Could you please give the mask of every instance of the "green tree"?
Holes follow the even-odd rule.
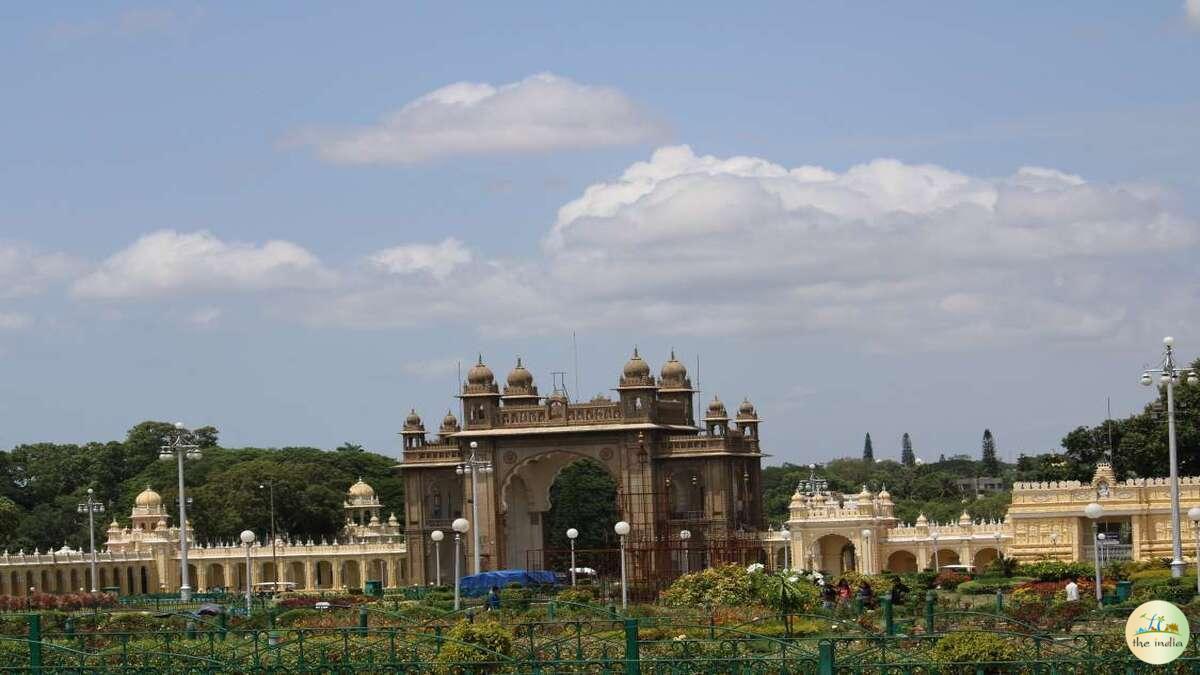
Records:
[[[871,438],[869,432],[867,432],[865,438],[863,452],[863,460],[869,462],[874,462],[874,453]]]
[[[336,448],[336,452],[351,453],[358,453],[364,451],[364,447],[362,445],[346,442]]]
[[[990,429],[985,429],[982,439],[982,450],[981,454],[982,468],[983,472],[988,476],[995,476],[999,474],[1000,468],[996,453],[995,441]]]
[[[909,433],[905,432],[902,437],[902,442],[901,463],[905,466],[913,467],[916,463],[916,459]]]
[[[615,536],[612,529],[618,518],[616,507],[616,481],[603,466],[593,460],[582,460],[572,463],[563,469],[550,488],[550,509],[543,520],[544,547],[554,549],[564,549],[569,547],[566,530],[573,527],[580,531],[575,545],[580,548],[607,548],[615,544]]]

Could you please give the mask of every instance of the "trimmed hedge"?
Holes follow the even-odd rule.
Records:
[[[957,588],[958,593],[975,595],[986,594],[993,594],[998,590],[1006,591],[1025,583],[1034,580],[1030,577],[993,577],[977,579],[960,583]]]

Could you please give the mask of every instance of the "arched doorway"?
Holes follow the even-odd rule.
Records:
[[[303,563],[299,561],[293,561],[285,568],[287,571],[287,577],[286,581],[292,582],[296,584],[297,588],[304,587],[306,583]]]
[[[984,548],[975,553],[973,564],[976,572],[982,572],[993,562],[998,559],[999,555],[998,551],[994,548]]]
[[[854,544],[846,537],[836,534],[827,534],[815,541],[814,563],[819,570],[827,574],[836,575],[846,571],[856,569],[856,554]]]
[[[912,572],[918,572],[917,558],[913,553],[909,551],[902,550],[891,553],[887,559],[886,568],[889,571],[901,573]]]
[[[227,584],[225,579],[224,566],[217,563],[209,564],[208,573],[208,582],[209,590],[218,589],[225,589]]]
[[[358,562],[354,560],[348,560],[344,563],[342,579],[343,586],[349,589],[362,589],[361,572]]]
[[[319,560],[315,566],[315,581],[317,589],[327,589],[332,587],[332,565],[330,561],[326,560]]]
[[[938,568],[948,565],[956,565],[960,564],[960,558],[957,552],[952,549],[943,548],[938,550],[935,559],[931,559],[931,564],[936,560]]]
[[[558,450],[554,450],[528,457],[511,470],[505,478],[501,490],[501,506],[505,536],[503,565],[509,567],[554,568],[565,569],[568,565],[556,560],[543,560],[544,549],[560,550],[568,548],[565,531],[572,526],[581,532],[575,546],[580,549],[604,546],[616,520],[616,480],[601,463],[582,454]],[[559,508],[551,513],[556,502]]]

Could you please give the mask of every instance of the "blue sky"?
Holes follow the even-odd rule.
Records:
[[[707,4],[651,9],[636,5],[408,6],[391,3],[61,4],[0,10],[0,148],[0,444],[112,438],[145,417],[217,425],[228,444],[334,446],[348,439],[394,455],[403,414],[414,405],[432,427],[452,402],[456,364],[481,352],[501,379],[520,353],[546,392],[554,370],[572,371],[571,333],[578,334],[584,397],[611,387],[635,342],[657,369],[673,346],[693,369],[698,354],[705,397],[752,398],[765,418],[764,437],[778,460],[800,461],[858,452],[868,430],[880,455],[898,454],[899,436],[909,430],[921,455],[977,450],[983,428],[991,427],[1004,454],[1049,449],[1074,425],[1100,420],[1110,396],[1115,415],[1128,414],[1147,399],[1135,380],[1170,332],[1187,358],[1200,354],[1197,291],[1200,3],[983,3]]]

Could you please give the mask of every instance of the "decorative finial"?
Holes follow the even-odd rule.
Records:
[[[640,358],[638,350],[638,347],[635,345],[633,353],[633,358],[638,359],[636,358]]]
[[[519,355],[517,358],[517,367],[519,368],[523,367],[522,364],[522,359]]]
[[[478,358],[477,365],[483,365],[482,356],[480,352],[478,355]]]

